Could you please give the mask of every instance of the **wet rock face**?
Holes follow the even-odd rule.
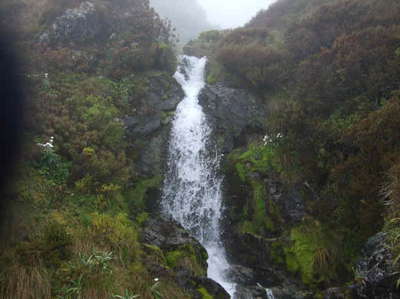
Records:
[[[172,219],[168,219],[161,217],[153,217],[147,221],[141,235],[142,242],[160,248],[165,254],[167,260],[170,259],[170,267],[174,269],[178,276],[189,277],[206,275],[207,271],[207,260],[208,256],[206,251],[198,241],[189,235],[187,231]],[[181,265],[179,261],[183,261]]]
[[[193,245],[199,248],[202,255],[207,255],[205,250],[197,240],[190,236],[190,235],[186,230],[173,220],[160,217],[155,217],[147,221],[142,236],[144,242],[148,244],[154,245],[162,249],[168,250],[173,249],[179,246],[189,244]]]
[[[225,299],[229,299],[230,297],[228,293],[223,289],[223,287],[216,282],[211,279],[204,277],[200,277],[202,278],[195,278],[194,281],[199,285],[203,287],[207,290],[208,294],[212,296],[212,298]],[[196,298],[202,299],[204,298],[204,294],[200,295],[202,296],[193,296]]]
[[[142,242],[151,246],[158,249],[165,255],[169,267],[160,266],[157,262],[148,259],[149,268],[153,269],[154,273],[157,277],[166,276],[175,280],[179,286],[190,292],[193,298],[204,299],[202,291],[215,298],[226,299],[230,298],[228,294],[219,284],[205,276],[207,272],[207,260],[208,256],[206,251],[199,242],[195,239],[177,223],[173,220],[160,217],[153,217],[146,222],[141,235]],[[174,256],[178,256],[182,259],[186,259],[180,264],[174,264]]]
[[[262,134],[265,130],[264,122],[266,115],[263,103],[257,98],[245,90],[230,88],[220,84],[214,85],[207,85],[200,94],[199,102],[213,127],[217,143],[224,152],[229,152],[235,147],[246,144],[247,140],[255,134]]]
[[[239,285],[236,290],[235,294],[235,298],[238,299],[269,299],[267,295],[266,290],[263,288],[258,286],[246,287]]]
[[[172,120],[177,106],[184,96],[184,94],[178,83],[172,77],[166,78],[163,76],[155,77],[149,79],[148,85],[148,91],[141,100],[141,103],[136,110],[129,113],[125,116],[124,121],[128,134],[128,140],[139,154],[137,164],[137,169],[139,173],[144,176],[162,176],[166,164],[167,156],[168,144]]]
[[[291,186],[285,186],[277,179],[272,178],[268,178],[266,181],[266,185],[268,196],[279,208],[280,214],[286,224],[295,224],[301,221],[306,214],[305,205],[304,197],[300,194],[300,190],[302,190],[303,194],[307,194],[308,189],[307,191],[303,186],[299,185]]]

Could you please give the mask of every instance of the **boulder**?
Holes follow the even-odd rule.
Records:
[[[153,256],[152,260],[146,260],[147,268],[151,270],[156,277],[167,276],[175,280],[178,285],[191,293],[193,298],[203,298],[205,292],[214,298],[226,299],[230,298],[228,293],[216,282],[206,277],[207,271],[207,262],[208,256],[206,251],[198,241],[191,237],[189,233],[173,220],[160,217],[152,217],[144,223],[143,229],[141,235],[141,241],[146,244],[144,249],[146,252],[146,256]]]
[[[202,277],[198,278],[193,279],[197,284],[198,289],[199,287],[204,288],[207,292],[208,294],[212,296],[212,298],[225,299],[229,299],[230,297],[229,295],[223,287],[219,284],[213,280],[206,277]],[[204,294],[200,294],[203,296],[197,298],[201,299],[204,298]]]

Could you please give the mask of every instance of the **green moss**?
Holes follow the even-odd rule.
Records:
[[[246,176],[247,172],[246,167],[243,163],[239,162],[235,164],[235,167],[237,172],[239,176],[242,181],[246,181]]]
[[[174,269],[180,267],[188,269],[197,275],[202,276],[206,275],[206,266],[205,262],[207,257],[206,257],[199,253],[194,249],[193,245],[187,244],[176,249],[168,252],[165,255],[168,266]]]
[[[140,213],[136,218],[136,222],[140,225],[143,225],[148,219],[149,218],[149,214],[146,212],[142,212],[144,213]]]
[[[308,285],[313,286],[322,281],[328,281],[332,279],[337,275],[336,270],[340,264],[340,260],[335,251],[335,245],[333,237],[325,230],[324,230],[319,222],[312,222],[314,223],[302,224],[301,226],[293,228],[290,233],[290,238],[292,242],[291,246],[284,248],[285,257],[287,269],[292,272],[300,274],[303,282]]]
[[[274,147],[255,144],[251,144],[246,152],[237,150],[232,152],[228,157],[229,164],[234,165],[234,170],[242,182],[248,186],[251,191],[251,196],[240,211],[241,215],[238,217],[242,220],[240,226],[240,232],[245,232],[262,235],[268,232],[274,232],[278,230],[282,220],[279,208],[273,201],[269,199],[265,184],[264,178],[274,171],[279,170]]]
[[[175,250],[167,253],[166,257],[167,263],[171,268],[173,268],[177,267],[179,260],[183,258],[186,254],[183,252],[179,250]]]
[[[197,289],[200,294],[201,294],[202,298],[203,299],[211,299],[215,298],[211,295],[209,293],[204,287],[201,287]]]
[[[311,234],[304,233],[299,229],[294,228],[291,232],[291,240],[294,242],[293,247],[286,251],[286,260],[287,266],[289,271],[294,272],[300,272],[304,283],[309,284],[314,281],[314,271],[313,269],[314,257],[318,244],[314,243],[315,239]]]
[[[266,207],[265,202],[266,204],[266,195],[265,186],[260,182],[256,180],[252,181],[251,182],[253,193],[253,198],[252,203],[253,207],[253,221],[256,226],[258,231],[262,231],[264,227],[268,228],[268,222],[269,218],[267,218]],[[270,226],[274,226],[270,223],[269,222]]]
[[[216,76],[214,75],[216,74],[210,74],[207,76],[207,80],[206,80],[208,84],[212,85],[217,83],[218,80]]]
[[[272,243],[271,248],[270,255],[275,263],[278,264],[285,264],[285,257],[282,244],[280,241],[276,241]]]
[[[257,233],[257,229],[254,224],[253,222],[245,220],[246,221],[241,222],[239,230],[242,233],[248,233],[256,235]]]
[[[146,194],[149,189],[159,187],[163,179],[159,176],[150,178],[142,179],[136,183],[134,189],[129,191],[126,195],[127,199],[128,197],[129,206],[131,213],[135,215],[144,210],[146,206]]]

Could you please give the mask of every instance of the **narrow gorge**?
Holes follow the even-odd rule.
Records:
[[[178,106],[172,126],[172,131],[169,146],[168,168],[164,185],[162,203],[164,211],[170,215],[196,238],[206,249],[208,253],[208,277],[219,283],[227,290],[230,295],[234,295],[235,285],[226,278],[230,270],[221,238],[222,198],[222,178],[219,172],[220,162],[220,151],[212,141],[212,132],[198,99],[199,95],[205,84],[204,80],[205,72],[206,58],[183,56],[180,66],[175,76],[185,92],[185,98]]]

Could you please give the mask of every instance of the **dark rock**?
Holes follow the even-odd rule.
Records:
[[[158,109],[162,111],[174,111],[179,103],[182,99],[184,95],[181,95],[180,91],[177,90],[177,93],[173,94],[172,96],[165,99],[160,98],[160,95],[153,92],[151,92],[147,95],[148,99],[147,104],[152,107],[156,109]]]
[[[234,232],[226,241],[226,247],[229,251],[231,258],[235,262],[243,264],[246,267],[253,269],[259,268],[263,268],[268,269],[272,262],[268,254],[265,254],[265,252],[269,252],[271,247],[271,243],[266,241],[264,238],[247,233],[242,234]],[[274,278],[271,285],[275,285],[279,284],[279,281],[275,281]]]
[[[183,90],[180,86],[174,79],[170,78],[167,81],[166,78],[162,76],[155,76],[150,78],[148,85],[149,92],[146,94],[145,104],[154,109],[160,111],[175,111],[177,106],[184,96]]]
[[[266,289],[259,284],[255,286],[238,286],[235,295],[235,299],[253,299],[257,298],[268,299],[310,299],[314,298],[311,292],[302,291],[297,288],[292,286],[277,287]]]
[[[295,224],[301,221],[306,214],[304,198],[304,194],[307,194],[308,189],[307,191],[303,186],[299,185],[291,186],[286,186],[281,183],[278,179],[267,179],[266,184],[268,193],[268,197],[279,207],[280,215],[284,220],[285,224]],[[303,192],[303,197],[300,193],[301,189]]]
[[[167,157],[167,153],[169,138],[170,127],[165,125],[162,129],[152,136],[147,136],[142,139],[143,144],[140,149],[139,161],[137,161],[137,167],[141,174],[147,174],[151,176],[163,176],[163,170],[166,164]]]
[[[139,173],[143,176],[162,176],[166,164],[168,144],[172,119],[177,106],[184,96],[184,94],[179,84],[173,78],[155,74],[147,79],[146,86],[149,91],[142,99],[138,109],[127,114],[124,119],[124,123],[127,128],[127,132],[128,142],[132,143],[132,147],[138,154],[138,161],[136,161],[136,167]]]
[[[339,288],[331,288],[326,291],[324,297],[327,299],[345,299],[346,297],[346,292],[350,291],[349,290],[349,288],[341,288],[337,287]]]
[[[234,295],[235,299],[271,299],[267,297],[267,294],[265,289],[259,286],[246,287],[244,286],[238,285],[237,287]]]
[[[201,277],[199,278],[194,278],[194,281],[200,286],[206,289],[209,294],[214,298],[223,299],[229,299],[230,297],[229,295],[223,287],[219,284],[213,280],[205,277]]]
[[[358,262],[357,267],[358,276],[362,277],[363,281],[354,288],[355,293],[358,298],[400,298],[400,291],[395,286],[395,281],[400,277],[395,272],[392,261],[393,259],[390,251],[386,243],[386,235],[381,232],[369,239],[364,248],[363,253],[363,258]]]
[[[128,117],[126,123],[125,121],[125,125],[131,125],[127,128],[131,131],[130,132],[136,135],[138,135],[145,136],[155,132],[157,130],[161,127],[161,118],[158,114],[154,116],[144,116],[135,118],[133,117]]]
[[[97,40],[102,40],[110,35],[110,24],[106,21],[109,20],[98,11],[93,3],[89,1],[84,1],[78,8],[68,9],[60,16],[56,18],[49,31],[42,33],[40,37],[40,42],[50,42],[60,44],[68,44],[72,42],[75,44],[84,43]]]
[[[265,130],[265,126],[264,122],[266,114],[262,101],[247,91],[246,90],[230,88],[220,84],[214,85],[207,85],[200,94],[199,101],[213,128],[216,136],[216,140],[221,149],[225,152],[229,152],[235,147],[245,144],[248,139],[254,134],[263,134]]]
[[[216,282],[208,278],[202,276],[206,273],[207,267],[207,258],[208,256],[206,251],[199,242],[189,235],[189,233],[173,220],[160,217],[153,217],[145,222],[141,235],[142,242],[151,245],[147,250],[154,250],[153,247],[158,248],[164,252],[169,252],[177,250],[181,250],[190,246],[194,252],[196,262],[200,264],[203,269],[201,277],[186,266],[174,267],[173,271],[165,267],[158,262],[148,261],[148,267],[154,275],[163,276],[170,276],[176,281],[179,286],[189,291],[193,296],[193,298],[203,298],[197,289],[204,288],[214,298],[226,299],[230,298],[228,293]],[[150,253],[145,256],[151,256]]]
[[[172,219],[166,219],[162,217],[153,217],[147,221],[143,230],[142,237],[143,241],[148,244],[154,245],[164,250],[172,250],[182,245],[188,244],[193,245],[197,247],[201,250],[203,255],[208,256],[205,250],[197,240],[190,236],[190,235],[185,229]]]
[[[230,272],[228,276],[230,280],[241,285],[252,285],[256,284],[255,275],[254,271],[252,269],[239,265],[231,265]]]
[[[124,123],[127,128],[131,128],[136,126],[138,125],[140,121],[138,117],[131,116],[127,116],[126,118],[125,116]]]
[[[385,233],[380,232],[368,240],[363,250],[363,256],[357,264],[357,275],[359,278],[356,283],[348,287],[336,288],[328,289],[325,293],[325,298],[329,299],[352,298],[371,298],[382,299],[391,298],[393,299],[400,298],[400,292],[396,285],[396,280],[399,279],[399,275],[393,267],[393,258],[389,249],[386,243],[386,237]]]
[[[149,187],[145,195],[145,209],[147,213],[152,214],[159,214],[161,209],[161,204],[162,192],[161,187],[158,186],[154,187]]]
[[[299,290],[299,289],[292,286],[287,286],[285,287],[274,287],[270,289],[275,298],[276,299],[311,299],[315,298],[312,292]]]

